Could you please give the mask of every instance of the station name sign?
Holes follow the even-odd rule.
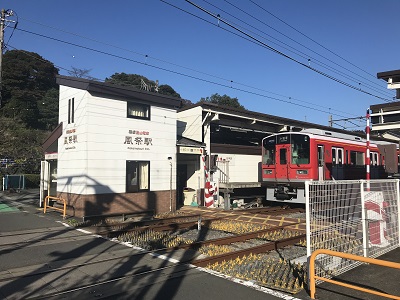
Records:
[[[198,155],[202,154],[202,148],[190,147],[179,146],[178,151],[179,153],[184,154],[200,154]]]

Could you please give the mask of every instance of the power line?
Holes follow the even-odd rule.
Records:
[[[305,108],[320,112],[327,113],[331,113],[327,111],[320,109],[313,107],[296,103],[294,103],[291,101],[274,97],[268,96],[260,93],[254,92],[239,88],[216,82],[202,78],[191,75],[186,74],[161,67],[154,65],[142,62],[132,59],[124,57],[114,54],[84,46],[44,35],[42,34],[32,32],[21,28],[17,28],[17,30],[59,42],[81,48],[98,53],[116,58],[143,65],[174,74],[182,76],[201,81],[215,85],[232,89],[238,91],[250,94],[256,96],[281,102]],[[340,117],[346,117],[338,114],[333,114]]]
[[[31,20],[24,18],[20,18],[22,19],[39,25],[66,33],[72,35],[92,41],[98,43],[113,47],[114,48],[122,50],[139,55],[143,56],[147,61],[147,58],[151,58],[155,60],[195,72],[215,78],[225,81],[229,83],[234,83],[238,85],[254,89],[260,91],[276,95],[300,102],[315,105],[316,104],[295,98],[282,95],[266,90],[254,87],[238,82],[207,73],[190,68],[153,57],[149,56],[146,54],[141,53],[107,43],[91,38],[58,28],[51,26],[46,25],[42,23]],[[208,21],[195,15],[191,14],[191,15],[201,19],[215,26],[215,24]],[[160,0],[163,2],[174,7],[174,8],[183,10],[167,2]],[[339,110],[333,109],[335,111],[342,113],[348,113]],[[329,108],[320,105],[316,105],[318,106],[324,108]],[[255,42],[253,41],[248,39],[248,41]],[[187,10],[183,12],[188,13]],[[230,32],[237,35],[236,33]]]
[[[220,22],[228,26],[244,35],[248,38],[253,40],[261,46],[294,62],[315,72],[325,77],[343,85],[363,93],[373,97],[377,98],[386,102],[391,102],[391,100],[375,95],[371,93],[346,82],[326,73],[319,70],[299,61],[292,57],[274,48],[258,39],[238,28],[234,26],[220,17],[221,16],[210,12],[207,10],[189,0],[184,0],[187,2],[202,11],[216,19]]]
[[[329,52],[339,58],[348,63],[354,67],[367,74],[374,78],[375,78],[375,76],[366,71],[354,64],[329,49],[313,39],[307,35],[303,33],[283,20],[278,17],[267,10],[263,7],[256,3],[252,0],[248,0],[252,3],[264,11],[280,21],[298,33],[310,40],[316,44]]]
[[[381,86],[375,82],[358,74],[326,57],[322,55],[308,47],[285,34],[271,26],[266,23],[253,15],[245,11],[239,7],[226,0],[224,1],[251,18],[256,20],[264,25],[306,49],[330,62],[339,67],[381,88]],[[260,32],[274,39],[280,43],[296,51],[292,51],[285,47],[281,46],[283,48],[306,59],[310,58],[307,54],[272,36],[259,29],[235,16],[215,5],[206,0],[203,1],[216,8],[220,10],[250,27],[255,29]],[[312,61],[313,63],[318,62],[317,64],[330,70],[331,71],[355,82],[360,83],[360,81],[354,77],[346,74],[339,70],[330,66],[323,62],[319,60],[313,59]],[[386,88],[383,92],[375,87],[366,84],[370,89],[383,95],[390,95]],[[249,30],[249,32],[255,33]],[[288,26],[291,26],[286,23]]]
[[[236,88],[231,85],[222,84],[209,80],[175,71],[164,68],[143,62],[121,56],[107,52],[95,49],[74,43],[69,42],[41,34],[32,32],[21,28],[17,28],[17,30],[41,37],[59,42],[81,48],[91,51],[132,62],[147,66],[168,72],[194,79],[208,83],[224,87],[251,94],[266,98],[273,100],[282,102],[314,110],[321,112],[328,113],[326,110],[318,109],[315,108],[315,104],[307,102],[306,103],[312,104],[313,107],[292,102],[291,100],[295,100],[301,102],[306,102],[291,97],[286,97],[290,100],[281,99],[274,97],[272,97],[258,93],[245,90],[245,89]],[[345,116],[338,114],[334,114],[341,117]],[[60,67],[62,69],[66,70],[70,72],[68,69]],[[253,89],[257,89],[253,87],[247,86]],[[230,84],[234,83],[231,79]],[[262,89],[258,89],[262,91],[266,92]],[[241,84],[245,87],[246,85]],[[341,113],[346,113],[345,111]],[[326,108],[326,107],[320,106]]]

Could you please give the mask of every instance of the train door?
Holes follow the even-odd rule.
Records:
[[[344,179],[344,148],[332,147],[332,178],[337,179],[335,180],[340,180]]]
[[[284,143],[286,144],[281,143],[283,144],[277,144],[276,147],[276,165],[275,176],[277,180],[287,179],[289,182],[289,162],[290,162],[288,158],[290,157],[290,143]]]
[[[318,180],[320,181],[325,180],[325,170],[324,165],[325,167],[324,152],[324,146],[322,145],[318,145],[318,154],[317,152],[318,158]]]

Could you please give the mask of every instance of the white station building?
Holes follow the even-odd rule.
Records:
[[[261,139],[271,133],[308,128],[318,128],[332,131],[334,128],[228,107],[224,107],[209,103],[201,103],[183,107],[183,100],[139,89],[73,77],[57,76],[57,82],[60,86],[59,105],[59,125],[44,143],[45,160],[42,164],[41,201],[47,196],[60,197],[67,201],[67,214],[80,217],[97,215],[120,214],[150,211],[157,213],[173,211],[183,205],[196,205],[229,209],[232,199],[243,199],[266,195],[260,183]]]

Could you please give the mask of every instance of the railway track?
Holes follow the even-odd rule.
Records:
[[[196,267],[209,268],[225,274],[225,270],[218,269],[221,265],[230,264],[228,270],[254,269],[247,273],[233,272],[235,277],[255,281],[262,285],[291,293],[298,292],[302,287],[305,272],[302,265],[291,263],[291,259],[305,255],[305,231],[293,229],[301,224],[291,221],[284,225],[278,226],[254,224],[254,226],[266,226],[263,228],[249,232],[205,240],[185,241],[180,240],[177,245],[153,250],[156,252],[165,254],[177,251],[192,251],[185,254],[185,263],[190,263]],[[151,228],[156,230],[175,228],[165,235],[169,241],[174,233],[178,238],[181,233],[177,228],[195,231],[198,224],[194,222],[185,222],[178,224],[169,224]],[[232,222],[245,223],[232,220],[232,215],[225,214],[216,218],[208,219],[202,226],[202,230],[209,231],[219,231],[212,228],[213,222],[226,223]],[[135,239],[141,239],[136,234],[130,241],[129,234],[139,230],[144,236],[149,227],[123,233],[119,230],[120,235],[118,239],[135,245]],[[269,216],[268,212],[279,214],[290,214],[294,212],[303,212],[299,209],[287,209],[283,210],[276,209],[258,209],[254,211],[258,214],[264,213]],[[275,274],[268,277],[268,281],[263,281],[260,269],[270,268]],[[293,252],[288,259],[276,258],[270,260],[270,256],[275,258],[280,251]],[[247,261],[255,258],[258,263],[243,267],[242,263]],[[289,233],[289,237],[279,236],[279,232]],[[253,278],[251,274],[259,274],[259,278]],[[216,212],[206,215],[216,217]],[[278,279],[280,275],[284,279]]]
[[[300,241],[304,241],[305,235],[303,231],[294,229],[300,223],[288,222],[281,226],[275,226],[268,224],[260,224],[235,220],[231,216],[240,216],[237,212],[233,214],[223,214],[215,213],[205,214],[201,213],[135,222],[116,222],[87,227],[89,231],[125,244],[129,241],[121,237],[135,234],[141,237],[156,235],[166,236],[168,240],[190,233],[197,238],[166,247],[161,243],[154,248],[149,250],[136,248],[129,252],[109,252],[95,258],[75,256],[71,258],[71,263],[50,263],[44,268],[39,268],[32,272],[21,272],[11,277],[6,276],[0,277],[0,282],[6,282],[17,279],[26,280],[37,275],[44,276],[53,276],[61,272],[73,272],[90,267],[92,270],[101,269],[102,263],[114,261],[113,265],[126,264],[135,266],[125,276],[112,275],[115,277],[101,276],[96,284],[86,284],[82,282],[74,286],[64,286],[56,293],[41,296],[40,299],[64,297],[65,298],[76,297],[96,291],[100,298],[118,295],[119,291],[113,288],[116,284],[133,280],[149,285],[149,276],[166,276],[170,278],[184,276],[194,268],[205,268],[235,277],[253,281],[265,286],[290,292],[295,292],[301,287],[299,278],[295,279],[290,274],[297,273],[288,271],[286,263],[277,260],[277,251],[295,249],[305,249],[298,246]],[[270,282],[262,282],[260,278],[253,278],[246,273],[241,274],[243,269],[252,270],[251,274],[260,274],[260,268],[265,269],[271,268],[276,267],[278,277],[281,272],[286,273],[288,283],[274,286]],[[179,262],[172,265],[160,263],[158,267],[148,270],[140,264],[145,264],[146,255],[173,257],[178,257]],[[47,235],[52,232],[31,231],[28,237],[21,236],[18,238],[28,238],[27,242],[18,240],[2,247],[3,250],[15,247],[29,247],[30,238],[38,245],[42,245],[42,233]],[[85,239],[85,236],[72,237],[50,236],[44,244],[76,242],[81,239]],[[257,215],[266,211],[281,213],[280,209],[264,210],[257,210]],[[236,232],[226,232],[240,225],[244,227]],[[289,233],[293,235],[285,238],[277,233]],[[231,264],[223,269],[218,269],[225,264]],[[201,228],[197,227],[201,218]],[[72,230],[66,229],[66,234]],[[257,263],[247,263],[253,260]],[[136,246],[132,240],[131,245]],[[288,281],[298,282],[292,284]],[[221,252],[221,247],[226,252]]]

